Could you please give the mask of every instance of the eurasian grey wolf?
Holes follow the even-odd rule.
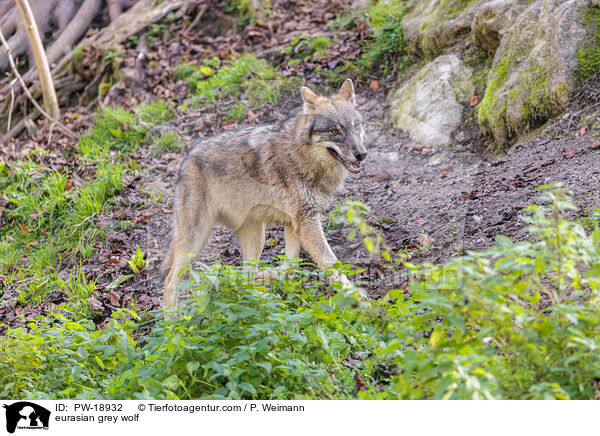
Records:
[[[164,306],[173,307],[177,304],[177,288],[182,270],[192,261],[190,255],[197,255],[211,238],[214,225],[219,222],[233,229],[239,238],[244,262],[259,258],[265,244],[265,226],[272,223],[284,224],[286,258],[293,259],[298,257],[302,245],[319,267],[324,269],[333,265],[337,260],[325,237],[321,224],[322,215],[329,206],[334,192],[339,189],[348,174],[360,172],[367,153],[363,140],[364,132],[362,116],[356,108],[354,87],[351,80],[347,79],[336,94],[329,97],[317,95],[307,87],[302,87],[303,108],[279,124],[244,128],[235,132],[228,132],[202,140],[191,147],[188,155],[181,165],[175,191],[172,242],[161,268],[166,277],[165,283]],[[348,280],[342,274],[333,276],[347,286]]]

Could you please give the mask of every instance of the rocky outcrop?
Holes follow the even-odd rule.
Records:
[[[499,45],[502,37],[506,29],[510,27],[515,22],[517,18],[531,2],[530,0],[493,0],[479,3],[475,9],[471,26],[472,34],[476,44],[491,53],[495,52]]]
[[[512,26],[506,30],[496,51],[493,65],[488,77],[488,82],[484,97],[478,107],[478,119],[483,130],[494,137],[496,144],[503,146],[512,138],[539,124],[562,110],[575,87],[575,73],[578,67],[578,50],[582,43],[589,37],[586,24],[582,18],[586,8],[590,7],[590,1],[574,0],[538,0],[523,11]]]
[[[464,36],[469,34],[472,21],[479,2],[474,0],[412,0],[407,3],[406,13],[402,20],[404,36],[409,51],[428,58],[432,58],[440,54],[443,49]]]
[[[452,143],[451,135],[461,122],[464,105],[469,102],[473,87],[471,70],[457,57],[453,55],[445,55],[437,58],[424,67],[390,97],[391,115],[395,126],[408,132],[412,140],[424,144],[435,145]]]

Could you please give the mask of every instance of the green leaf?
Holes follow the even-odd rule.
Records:
[[[102,360],[97,356],[96,355],[94,356],[95,360],[99,366],[103,369],[106,369],[104,364]]]
[[[113,136],[117,138],[122,139],[124,135],[122,130],[121,129],[117,129],[109,128],[108,129]]]
[[[189,375],[192,376],[193,376],[200,366],[200,362],[196,361],[191,361],[186,363],[186,369]]]
[[[445,333],[444,331],[438,328],[436,328],[431,335],[429,339],[429,343],[432,347],[436,347],[444,337]]]
[[[136,276],[132,274],[127,275],[121,276],[116,279],[107,286],[106,289],[114,289],[126,281]],[[133,270],[133,265],[132,268]]]
[[[250,383],[246,382],[243,382],[239,384],[239,388],[244,391],[248,392],[253,395],[256,395],[256,391],[254,387]]]
[[[258,366],[265,369],[269,375],[271,373],[272,367],[271,363],[267,361],[263,361],[265,362],[258,362],[257,365]]]
[[[453,325],[460,331],[464,333],[466,326],[465,319],[461,316],[456,314],[452,314],[447,317],[448,321]]]
[[[89,355],[89,353],[87,349],[83,347],[79,347],[78,350],[77,349],[79,355],[85,360],[86,360]]]

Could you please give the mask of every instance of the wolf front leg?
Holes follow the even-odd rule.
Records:
[[[301,221],[298,225],[298,234],[300,242],[309,253],[320,269],[327,269],[337,262],[337,259],[325,237],[319,216],[306,220]],[[333,281],[339,281],[346,287],[351,284],[345,275],[334,272],[332,277]]]

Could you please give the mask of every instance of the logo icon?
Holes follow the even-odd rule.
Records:
[[[2,405],[6,410],[6,428],[9,433],[14,433],[17,428],[22,429],[48,429],[51,412],[43,407],[31,402],[22,401],[14,403],[11,405]]]

